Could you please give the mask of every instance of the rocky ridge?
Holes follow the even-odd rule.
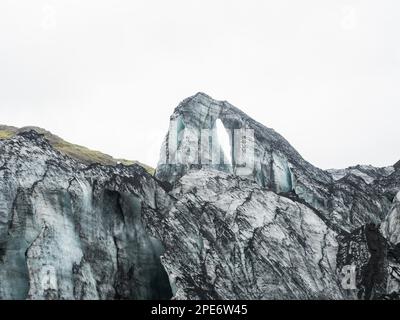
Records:
[[[181,102],[171,117],[171,126],[162,147],[162,155],[154,178],[139,166],[85,164],[58,151],[41,135],[34,131],[24,132],[0,142],[0,299],[291,299],[391,299],[399,296],[400,171],[397,165],[386,168],[359,166],[341,170],[321,170],[309,163],[279,134],[255,121],[227,102],[214,100],[202,92]],[[212,164],[212,154],[202,163],[175,163],[177,159],[193,149],[193,145],[205,146],[200,131],[204,129],[214,130],[219,122],[226,130],[232,150],[238,145],[232,129],[250,129],[255,135],[245,137],[246,143],[254,146],[254,166],[249,170],[240,165],[235,153],[224,154],[220,136],[216,136],[211,148],[219,150],[228,163]],[[345,286],[343,271],[346,266],[355,266],[355,287]],[[177,148],[172,154],[170,145],[175,143]]]

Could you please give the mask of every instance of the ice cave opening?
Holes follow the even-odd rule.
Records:
[[[117,297],[121,299],[132,299],[145,300],[149,299],[164,300],[171,299],[173,295],[168,275],[163,266],[160,257],[164,252],[164,248],[161,241],[149,235],[142,221],[142,202],[139,197],[131,193],[108,191],[106,194],[105,204],[111,205],[111,210],[115,211],[123,223],[123,231],[115,236],[115,241],[117,249],[117,258],[118,268],[116,285],[117,291]]]
[[[232,154],[230,138],[228,133],[225,127],[220,119],[216,119],[216,128],[217,138],[220,146],[223,152],[224,165],[225,164],[232,164]]]

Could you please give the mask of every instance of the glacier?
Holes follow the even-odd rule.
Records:
[[[226,101],[217,101],[202,92],[181,101],[171,116],[169,128],[161,147],[160,159],[154,177],[140,166],[88,164],[59,152],[38,132],[31,130],[0,141],[0,299],[321,299],[398,299],[400,294],[400,168],[398,164],[384,168],[360,165],[344,169],[321,170],[308,162],[278,133],[254,120]],[[355,270],[354,288],[343,286],[343,272],[351,267]]]

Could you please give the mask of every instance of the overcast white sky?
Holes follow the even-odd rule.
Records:
[[[202,90],[217,99],[229,101],[257,120],[281,133],[309,161],[322,168],[345,167],[359,163],[383,166],[392,164],[400,158],[400,2],[395,0],[324,1],[210,0],[145,0],[141,1],[67,0],[0,0],[0,123],[17,126],[36,125],[47,129],[69,141],[103,151],[117,157],[135,159],[156,166],[161,143],[168,127],[169,117],[178,103],[186,97]]]

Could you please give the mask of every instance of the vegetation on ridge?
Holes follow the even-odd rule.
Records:
[[[122,159],[115,159],[111,156],[82,146],[70,143],[55,135],[50,132],[38,127],[27,127],[19,128],[8,126],[0,125],[0,139],[8,139],[19,133],[33,130],[41,134],[43,134],[53,147],[62,153],[87,164],[98,163],[104,165],[116,165],[119,163],[126,165],[138,164],[144,168],[148,172],[153,175],[155,171],[154,168],[137,161]]]

